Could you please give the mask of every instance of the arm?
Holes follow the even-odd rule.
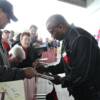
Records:
[[[64,70],[62,58],[61,59],[59,64],[50,66],[46,68],[47,73],[48,72],[50,72],[54,75],[57,74],[64,73]]]
[[[38,71],[36,72],[42,73],[47,72],[48,73],[52,73],[53,75],[57,74],[64,73],[64,68],[62,62],[62,58],[59,64],[46,67],[45,68],[43,64],[42,66],[42,64],[38,62],[34,62],[33,65],[36,69]]]
[[[20,69],[17,69],[7,68],[4,66],[0,66],[0,82],[7,81],[17,80],[24,79],[25,75],[24,76],[24,71]]]
[[[11,68],[9,65],[5,64],[4,64],[1,54],[0,57],[0,82],[9,81],[18,80],[26,78],[32,78],[34,76],[34,72],[33,68],[29,67],[24,69],[20,68]],[[6,60],[6,59],[5,58],[5,60]]]

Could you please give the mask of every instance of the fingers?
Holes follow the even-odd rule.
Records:
[[[61,77],[57,75],[54,75],[54,80],[52,80],[50,81],[57,85],[61,84]]]
[[[23,70],[26,78],[31,78],[37,75],[35,74],[37,73],[36,70],[31,67],[27,67],[29,68],[24,68]]]

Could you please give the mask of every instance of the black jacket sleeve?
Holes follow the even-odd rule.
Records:
[[[24,79],[25,75],[24,77],[24,73],[22,69],[18,68],[11,68],[10,66],[4,65],[1,54],[0,57],[0,82],[9,81],[17,80]]]
[[[23,71],[19,69],[5,68],[5,66],[0,66],[0,82],[11,81],[15,80],[19,80],[24,79],[24,75]]]
[[[64,73],[64,70],[63,63],[62,59],[61,59],[59,64],[50,66],[47,68],[47,72],[50,72],[54,75],[62,73]]]

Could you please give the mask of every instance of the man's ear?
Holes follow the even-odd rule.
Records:
[[[63,29],[64,27],[64,25],[60,24],[59,23],[58,28]]]
[[[61,24],[59,24],[58,27],[60,30],[60,31],[65,32],[65,25]]]

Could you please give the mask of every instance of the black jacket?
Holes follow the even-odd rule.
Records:
[[[100,51],[97,42],[93,36],[91,34],[84,30],[80,28],[72,27],[69,31],[69,32],[65,34],[65,37],[63,41],[64,48],[68,56],[70,57],[71,61],[70,63],[66,64],[64,62],[62,56],[60,63],[58,65],[49,67],[48,70],[54,74],[63,73],[63,72],[66,73],[66,77],[63,79],[62,84],[64,86],[73,88],[83,86],[91,84],[99,86],[100,82],[99,74],[100,72]]]

